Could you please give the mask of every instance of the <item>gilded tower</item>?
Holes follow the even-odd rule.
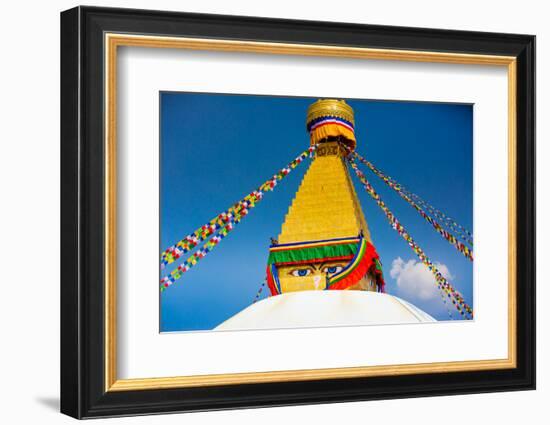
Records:
[[[371,239],[370,233],[349,173],[345,158],[356,147],[354,111],[344,100],[324,99],[313,103],[308,110],[306,123],[311,145],[316,147],[313,160],[302,181],[289,209],[276,242],[270,248],[267,271],[269,287],[273,295],[288,292],[308,290],[341,290],[346,289],[382,292],[384,284],[379,259]]]

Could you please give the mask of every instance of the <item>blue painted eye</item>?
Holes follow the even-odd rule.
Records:
[[[310,273],[311,275],[311,270],[309,269],[296,269],[292,271],[291,274],[296,277],[304,277],[309,275]]]
[[[332,274],[338,273],[343,270],[343,267],[341,266],[328,266],[321,270],[325,273]]]

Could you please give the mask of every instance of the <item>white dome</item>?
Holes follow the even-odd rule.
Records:
[[[219,325],[214,330],[234,330],[315,327],[415,323],[436,321],[431,316],[409,303],[394,296],[382,293],[346,290],[337,291],[306,291],[292,292],[270,297],[251,305]]]

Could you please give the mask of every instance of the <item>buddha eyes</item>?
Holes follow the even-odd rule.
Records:
[[[304,277],[309,275],[313,272],[312,271],[311,269],[304,268],[302,269],[296,269],[291,271],[291,275],[297,277]]]
[[[305,277],[310,275],[315,272],[310,268],[299,268],[291,271],[290,274],[295,277]],[[333,266],[329,266],[323,267],[320,271],[324,274],[333,274],[338,273],[342,271],[344,267],[342,266],[335,265]]]
[[[333,274],[341,272],[343,269],[343,267],[341,266],[326,266],[328,267],[324,267],[322,270],[323,273]]]

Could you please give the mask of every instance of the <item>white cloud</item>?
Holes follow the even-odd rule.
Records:
[[[399,294],[405,298],[414,302],[415,300],[422,301],[428,301],[439,297],[439,290],[437,286],[435,278],[431,271],[422,263],[414,260],[410,260],[405,262],[400,256],[392,261],[392,266],[390,272],[390,276],[396,280]],[[434,263],[446,280],[454,278],[446,265],[439,263]]]

